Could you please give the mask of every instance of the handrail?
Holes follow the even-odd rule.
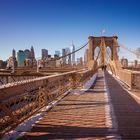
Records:
[[[82,70],[78,70],[70,72],[66,72],[66,73],[49,76],[45,76],[40,78],[30,79],[32,80],[26,80],[22,82],[16,82],[12,85],[7,85],[6,87],[2,87],[0,90],[0,134],[2,135],[6,132],[10,130],[17,125],[30,116],[35,113],[40,109],[48,104],[53,100],[59,96],[63,95],[64,93],[70,89],[79,88],[81,88],[88,79],[94,74],[94,70],[80,69]]]

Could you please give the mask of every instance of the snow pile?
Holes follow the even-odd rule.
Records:
[[[97,73],[93,75],[90,79],[90,80],[85,83],[84,88],[84,89],[88,90],[93,84],[95,81],[97,77]]]
[[[83,89],[77,89],[71,90],[71,93],[77,95],[82,94],[86,91],[90,89],[90,88],[96,80],[97,76],[97,73],[93,75],[90,79],[91,80],[89,80],[84,84]]]
[[[36,114],[36,115],[31,117],[16,127],[17,128],[13,130],[8,133],[4,134],[6,135],[0,140],[8,140],[12,139],[16,140],[19,136],[23,136],[26,131],[31,129],[32,128],[32,124],[33,124],[38,120],[44,116],[46,112],[44,114],[40,113]]]

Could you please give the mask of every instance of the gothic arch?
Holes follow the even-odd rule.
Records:
[[[95,59],[95,51],[96,47],[99,47],[101,51],[101,55],[100,60],[101,58],[101,63],[103,64],[105,63],[106,51],[106,47],[107,49],[108,45],[111,50],[111,60],[118,60],[117,48],[119,47],[117,40],[119,38],[116,36],[107,37],[105,36],[97,37],[89,36],[89,51],[88,58],[88,62],[96,60]]]

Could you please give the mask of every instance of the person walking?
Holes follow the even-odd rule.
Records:
[[[106,70],[107,66],[105,64],[104,66],[104,70]]]
[[[104,69],[104,65],[101,66],[103,72]]]

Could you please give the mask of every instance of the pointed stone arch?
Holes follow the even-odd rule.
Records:
[[[101,52],[99,53],[101,53],[100,58],[102,64],[105,64],[106,54],[106,48],[109,47],[110,47],[111,51],[111,60],[115,60],[114,61],[119,59],[118,56],[118,55],[117,51],[119,46],[118,44],[118,40],[117,42],[118,37],[116,36],[106,37],[108,36],[103,36],[99,37],[89,36],[88,39],[89,39],[88,56],[88,63],[91,64],[91,61],[94,61],[95,51],[96,47],[100,47]]]

